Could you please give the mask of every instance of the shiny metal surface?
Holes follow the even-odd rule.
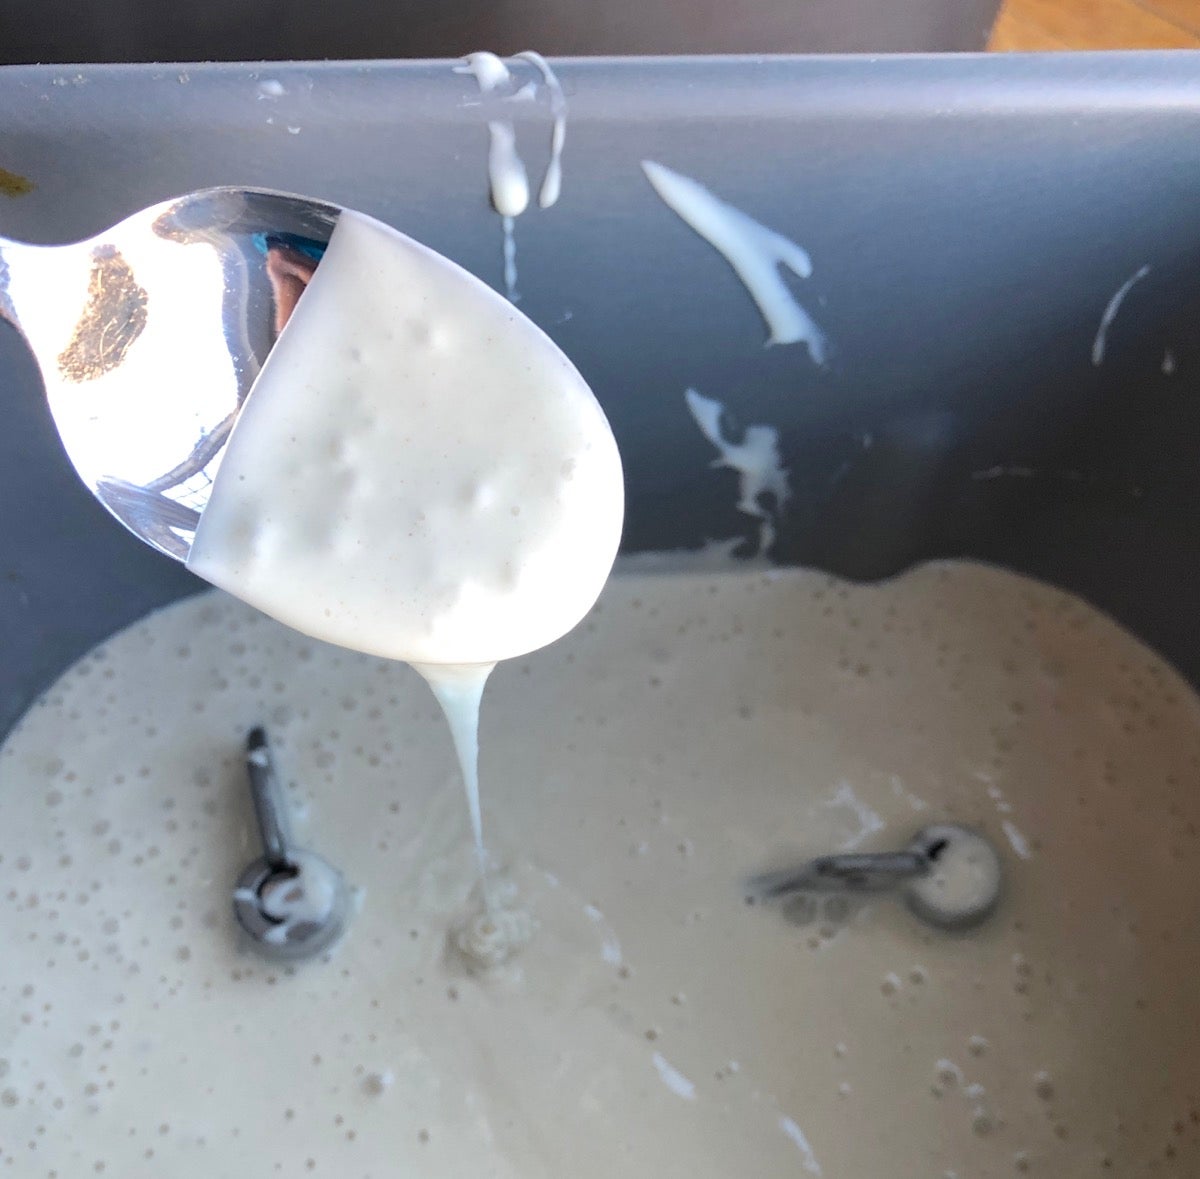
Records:
[[[977,889],[970,884],[942,881],[932,870],[910,881],[904,893],[910,911],[925,924],[947,932],[966,932],[981,924],[995,912],[1002,896],[1003,874],[1000,858],[992,843],[978,831],[955,824],[935,824],[920,830],[910,845],[910,849],[924,856],[932,867],[952,847],[959,856],[967,855],[975,865],[980,878],[988,881],[990,887]]]
[[[250,790],[264,854],[245,868],[235,884],[233,899],[234,916],[256,950],[274,959],[295,960],[316,956],[330,947],[343,933],[350,916],[349,892],[342,874],[315,853],[293,846],[286,814],[286,803],[275,774],[265,730],[256,727],[248,736],[246,759]]]
[[[0,240],[0,314],[18,328],[34,353],[62,442],[76,471],[104,506],[138,537],[170,556],[185,561],[234,421],[268,354],[320,260],[341,211],[334,205],[269,190],[213,187],[152,206],[89,239],[66,246],[34,246]]]
[[[916,917],[928,925],[947,932],[965,931],[979,924],[993,913],[1001,896],[1002,874],[999,857],[991,843],[979,832],[957,824],[939,823],[919,829],[904,850],[894,852],[837,854],[819,857],[799,867],[758,876],[750,882],[749,895],[767,901],[796,897],[801,904],[791,907],[788,918],[801,925],[816,912],[812,897],[826,893],[844,897],[892,893],[903,899]],[[950,848],[969,854],[982,868],[990,886],[985,892],[948,890],[933,870]]]

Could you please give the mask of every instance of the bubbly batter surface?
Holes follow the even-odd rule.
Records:
[[[0,1160],[21,1177],[160,1179],[284,1176],[552,1179],[790,1177],[869,1179],[1193,1175],[1200,1172],[1200,1055],[1193,1046],[1197,1018],[1200,702],[1157,657],[1079,601],[998,570],[949,564],[924,568],[882,587],[851,587],[812,573],[617,577],[585,623],[555,647],[500,667],[483,709],[484,802],[500,909],[515,895],[537,924],[522,954],[480,971],[469,954],[486,955],[466,811],[447,729],[425,684],[406,666],[315,643],[214,592],[143,620],[81,660],[29,713],[0,752]],[[935,935],[887,899],[791,924],[780,909],[745,904],[746,876],[826,851],[902,847],[917,828],[940,818],[979,826],[1001,847],[1008,892],[994,920],[967,938]],[[344,869],[362,906],[329,960],[282,969],[238,949],[230,906],[232,882],[257,850],[242,761],[245,732],[265,723],[297,812],[296,840]]]

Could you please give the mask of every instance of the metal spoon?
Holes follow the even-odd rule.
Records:
[[[251,863],[239,876],[234,892],[234,911],[238,922],[257,949],[272,957],[293,960],[317,955],[330,947],[342,935],[349,918],[349,892],[341,873],[313,852],[294,847],[288,829],[284,804],[273,769],[265,731],[260,727],[251,731],[247,741],[247,768],[254,807],[265,855]]]
[[[973,928],[991,915],[1000,899],[1002,884],[1000,857],[991,843],[976,830],[954,824],[933,824],[918,831],[905,850],[895,852],[842,854],[819,857],[797,869],[760,876],[751,882],[751,894],[767,900],[812,893],[861,894],[897,893],[901,895],[914,915],[927,924],[947,932]]]
[[[66,246],[36,246],[0,240],[0,314],[24,335],[41,370],[49,406],[71,463],[102,504],[139,538],[179,561],[187,558],[221,452],[249,390],[322,255],[342,210],[328,203],[261,189],[215,188],[196,192],[147,208],[90,239]]]

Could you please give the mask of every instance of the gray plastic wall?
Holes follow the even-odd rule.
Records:
[[[517,220],[521,305],[573,358],[606,406],[626,459],[629,495],[626,552],[675,550],[678,565],[707,541],[737,539],[739,556],[754,552],[759,522],[737,509],[738,474],[712,466],[716,454],[683,402],[687,388],[721,401],[727,438],[759,423],[778,429],[792,498],[776,515],[775,561],[814,565],[855,578],[884,578],[931,556],[970,556],[1003,563],[1083,594],[1153,644],[1194,680],[1200,679],[1200,638],[1195,618],[1200,559],[1200,59],[1184,53],[1081,57],[568,61],[557,64],[570,103],[562,201]],[[212,184],[265,185],[333,200],[381,216],[500,287],[500,222],[488,205],[485,117],[472,79],[440,63],[0,70],[0,166],[33,181],[32,193],[0,200],[0,232],[45,244],[84,237],[157,200]],[[183,569],[140,545],[95,503],[67,466],[22,343],[7,330],[0,339],[0,644],[0,732],[75,655],[152,607],[198,588]],[[810,251],[814,274],[791,288],[829,334],[834,356],[819,368],[799,345],[766,347],[763,320],[727,262],[658,198],[640,169],[643,158],[664,163]],[[517,129],[522,152],[536,177],[550,145],[547,106],[535,101]],[[1093,363],[1097,329],[1114,292],[1146,265],[1110,324],[1102,364]]]

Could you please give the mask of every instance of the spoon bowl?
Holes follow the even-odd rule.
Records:
[[[186,561],[226,442],[250,388],[320,260],[342,210],[330,203],[263,189],[223,187],[202,190],[149,207],[93,237],[71,245],[43,246],[0,240],[0,312],[25,338],[40,368],[48,403],[65,449],[78,474],[105,507],[140,539],[175,559]]]

